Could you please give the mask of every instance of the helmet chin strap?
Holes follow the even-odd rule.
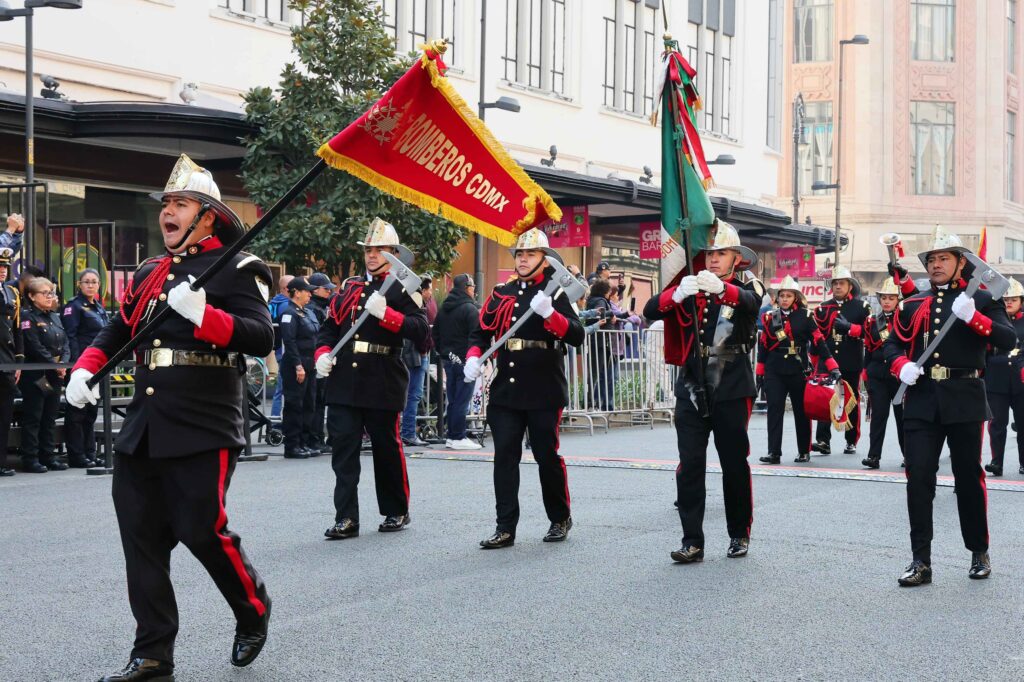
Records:
[[[542,257],[537,265],[528,273],[524,276],[520,275],[520,279],[531,279],[537,272],[541,267],[547,264],[546,258]],[[517,274],[518,276],[518,269]]]
[[[197,227],[199,222],[204,216],[208,212],[213,208],[209,203],[202,203],[200,208],[181,240],[170,248],[171,252],[176,251],[184,245]]]

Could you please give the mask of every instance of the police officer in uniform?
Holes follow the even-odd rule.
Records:
[[[314,287],[303,277],[295,277],[287,284],[290,300],[282,311],[279,326],[284,348],[279,373],[284,385],[284,399],[282,417],[282,428],[284,435],[284,457],[301,459],[320,454],[315,425],[316,413],[316,386],[314,362],[314,354],[320,325],[311,307],[310,301]]]
[[[665,320],[665,361],[682,366],[675,385],[676,403],[675,416],[680,462],[676,472],[678,509],[683,529],[682,547],[670,554],[677,563],[695,563],[704,560],[703,522],[706,498],[705,475],[708,437],[713,434],[722,469],[725,510],[730,543],[726,556],[736,558],[747,555],[753,514],[747,427],[755,394],[755,381],[748,355],[754,343],[758,313],[765,290],[761,282],[743,275],[758,259],[752,250],[742,245],[734,227],[717,219],[711,241],[704,250],[705,268],[696,275],[685,275],[677,286],[670,286],[646,303],[644,314],[649,320]],[[701,415],[705,403],[709,416]]]
[[[989,425],[989,435],[991,454],[991,462],[985,466],[985,470],[997,477],[1002,475],[1004,454],[1010,409],[1014,416],[1014,422],[1018,425],[1017,438],[1019,473],[1024,474],[1024,359],[1021,348],[1024,337],[1024,312],[1020,311],[1024,287],[1015,279],[1010,279],[1010,287],[1002,298],[1009,319],[1015,330],[1018,341],[1012,348],[1002,348],[990,347],[984,376],[987,398],[993,415]]]
[[[558,450],[558,428],[562,411],[568,403],[568,387],[563,364],[568,345],[578,346],[584,342],[585,331],[571,303],[559,288],[553,296],[544,293],[553,272],[546,259],[549,255],[561,262],[561,257],[550,247],[545,231],[535,228],[521,234],[511,251],[514,258],[516,278],[509,282],[495,287],[480,312],[479,325],[471,334],[463,372],[465,383],[475,382],[481,373],[480,357],[493,340],[500,337],[529,309],[534,311],[494,357],[495,375],[490,385],[487,417],[494,436],[494,484],[496,503],[496,531],[479,544],[484,550],[513,546],[520,514],[518,497],[523,438],[528,431],[532,453],[537,463],[545,509],[551,524],[543,542],[563,542],[573,526],[566,468]]]
[[[108,323],[108,314],[99,295],[100,287],[99,273],[96,269],[88,268],[81,271],[78,276],[79,293],[65,306],[62,315],[62,322],[69,341],[71,362],[76,362],[83,352],[93,341],[99,332]],[[84,468],[96,465],[96,451],[95,424],[98,414],[97,406],[89,404],[84,408],[77,408],[68,404],[65,415],[66,437],[70,467]]]
[[[191,291],[190,280],[205,271],[245,229],[239,217],[220,200],[220,191],[209,172],[181,155],[163,192],[151,195],[163,203],[158,221],[167,253],[141,263],[124,295],[120,310],[78,359],[66,392],[68,403],[80,407],[98,400],[98,391],[85,382],[165,305],[175,311],[136,351],[135,391],[117,440],[112,492],[125,556],[129,600],[137,625],[131,659],[123,670],[103,678],[108,681],[172,679],[174,642],[178,627],[177,607],[169,574],[171,551],[180,541],[203,565],[234,612],[236,627],[230,660],[235,667],[251,664],[266,642],[271,603],[262,579],[247,558],[238,535],[229,530],[224,498],[244,442],[243,411],[247,404],[241,379],[245,354],[263,358],[273,348],[273,328],[267,307],[272,277],[266,265],[253,255],[239,253],[197,291]]]
[[[21,297],[17,286],[7,281],[13,252],[10,248],[0,246],[0,363],[9,364],[24,362],[23,340],[20,327],[21,307]],[[0,374],[0,477],[15,476],[15,470],[6,466],[7,446],[13,415],[15,388],[21,376],[21,370],[2,370]]]
[[[798,455],[794,461],[800,463],[810,462],[811,425],[804,412],[805,375],[809,371],[808,354],[820,357],[835,379],[840,376],[837,364],[831,355],[824,338],[818,330],[807,309],[807,301],[798,282],[789,274],[777,286],[776,307],[763,315],[762,320],[764,331],[758,344],[756,370],[758,394],[763,386],[767,401],[768,441],[768,454],[759,458],[765,464],[780,464],[786,397],[790,398],[797,441]]]
[[[932,509],[939,458],[944,444],[948,442],[963,540],[972,557],[968,577],[975,579],[987,578],[992,571],[988,553],[987,494],[981,460],[982,428],[990,417],[984,383],[980,377],[988,344],[1001,348],[1014,348],[1017,338],[1001,300],[994,300],[990,293],[981,288],[970,298],[963,289],[967,286],[964,253],[969,253],[958,237],[937,226],[931,248],[919,254],[930,280],[931,288],[904,301],[882,349],[891,373],[909,386],[904,399],[904,434],[906,449],[907,496],[913,561],[898,579],[900,586],[915,586],[931,582]],[[923,357],[923,350],[951,315],[959,318],[930,357]]]
[[[317,319],[318,324],[322,327],[327,318],[329,301],[337,287],[326,274],[318,272],[312,274],[308,279],[309,284],[314,287],[310,301],[309,307]],[[311,456],[319,454],[330,454],[331,450],[325,438],[326,426],[325,420],[326,414],[326,404],[325,400],[326,386],[326,379],[316,378],[316,397],[315,401],[316,413],[313,426],[315,438],[308,446]]]
[[[363,431],[368,432],[371,442],[379,513],[386,518],[378,527],[379,532],[401,532],[409,523],[409,484],[403,447],[399,435],[400,414],[406,403],[409,375],[401,357],[403,338],[420,345],[429,333],[426,315],[416,301],[396,281],[385,294],[379,293],[391,266],[382,254],[385,249],[397,255],[404,264],[412,264],[414,254],[400,243],[395,227],[376,217],[369,227],[365,241],[356,242],[363,247],[367,276],[350,278],[331,299],[328,317],[319,334],[316,353],[316,368],[318,375],[327,377],[326,402],[328,406],[327,423],[332,450],[332,467],[336,475],[334,496],[335,524],[326,530],[325,536],[332,540],[355,537],[359,534],[358,484],[360,473],[360,450]],[[332,359],[329,353],[365,309],[370,315],[351,341]]]
[[[68,465],[56,460],[56,421],[60,408],[60,391],[66,372],[65,367],[51,370],[26,370],[19,385],[22,397],[22,433],[21,454],[23,470],[32,473],[66,470]],[[22,314],[21,323],[26,363],[59,363],[67,360],[70,352],[67,338],[58,316],[55,285],[46,278],[38,277],[29,282],[26,290],[28,303]]]
[[[828,343],[832,355],[838,363],[842,378],[853,389],[856,403],[849,417],[852,427],[845,432],[846,441],[845,454],[854,454],[860,434],[860,384],[864,361],[863,329],[870,312],[869,304],[860,298],[860,285],[846,266],[838,266],[834,269],[831,284],[833,297],[818,307],[814,313],[814,320],[819,330]],[[820,421],[816,429],[816,441],[810,449],[827,455],[831,453],[831,422]]]

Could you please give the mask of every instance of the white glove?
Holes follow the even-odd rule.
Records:
[[[953,314],[965,322],[970,322],[974,316],[976,311],[976,306],[973,298],[968,296],[966,292],[962,292],[953,302],[951,307]]]
[[[718,276],[711,272],[703,269],[696,277],[697,283],[700,289],[710,294],[721,294],[724,290],[724,284]]]
[[[183,282],[176,286],[168,293],[167,300],[168,305],[179,314],[193,323],[196,327],[201,327],[205,312],[206,302],[206,294],[205,289],[201,288],[196,291],[191,290],[190,283],[195,281],[194,276],[189,275],[189,283]]]
[[[374,292],[367,300],[364,307],[370,314],[379,319],[383,319],[387,306],[386,298],[378,292]]]
[[[65,391],[65,397],[67,402],[77,408],[83,408],[88,404],[97,404],[99,397],[99,392],[98,385],[90,389],[86,382],[93,377],[93,373],[83,368],[80,368],[73,371],[67,387]]]
[[[481,374],[481,365],[479,357],[471,357],[466,360],[463,370],[464,380],[467,383],[472,383],[476,381]]]
[[[912,362],[906,364],[900,369],[899,376],[900,381],[908,385],[915,385],[918,379],[924,372],[923,368]]]
[[[684,276],[677,287],[672,296],[672,300],[677,304],[682,302],[685,298],[696,295],[700,289],[697,276]]]
[[[326,378],[331,372],[336,362],[336,358],[331,357],[330,353],[324,353],[315,361],[315,367],[318,378]]]
[[[552,315],[554,311],[553,305],[551,297],[542,291],[540,291],[530,300],[530,306],[535,313],[546,319]]]

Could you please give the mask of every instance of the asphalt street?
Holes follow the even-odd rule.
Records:
[[[1024,601],[1024,499],[1015,470],[989,498],[994,575],[988,581],[970,581],[951,488],[937,490],[932,586],[899,589],[895,578],[909,560],[908,524],[895,442],[887,445],[882,478],[860,477],[860,454],[816,457],[809,466],[755,467],[755,520],[749,557],[727,560],[721,482],[711,457],[706,524],[708,557],[702,565],[674,565],[668,553],[679,546],[679,519],[672,505],[675,434],[669,425],[589,434],[565,433],[561,444],[568,461],[575,527],[566,543],[550,546],[539,541],[547,527],[533,463],[523,463],[522,519],[514,548],[482,552],[476,543],[494,529],[490,464],[487,449],[462,460],[436,448],[409,452],[413,524],[401,534],[378,534],[370,461],[364,456],[361,537],[329,543],[321,535],[333,519],[330,458],[239,463],[229,496],[230,523],[268,584],[274,603],[270,640],[262,656],[248,669],[234,669],[227,663],[234,623],[230,612],[198,562],[180,546],[171,565],[182,619],[176,654],[178,680],[294,680],[809,679],[1022,679],[1024,668],[1022,605]],[[91,680],[124,664],[135,628],[125,594],[122,556],[110,498],[110,478],[68,471],[0,480],[0,499],[7,521],[0,528],[0,680]],[[764,419],[756,415],[751,424],[752,460],[764,452]]]

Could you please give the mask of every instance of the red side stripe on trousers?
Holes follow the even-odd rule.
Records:
[[[407,507],[410,500],[410,489],[407,471],[405,454],[404,453],[404,445],[401,438],[400,429],[401,412],[396,416],[395,429],[395,436],[398,447],[401,465],[403,481],[403,486]]]
[[[214,531],[221,541],[222,548],[243,585],[248,600],[253,606],[260,617],[266,613],[266,606],[256,595],[253,580],[246,570],[238,550],[230,538],[222,532],[227,524],[227,515],[224,501],[225,485],[229,462],[229,454],[227,449],[221,449],[219,453],[218,502],[218,515]]]
[[[984,429],[982,429],[979,441],[978,457],[978,461],[980,468],[980,474],[979,478],[981,487],[983,493],[984,511],[986,519],[986,548],[990,543],[987,520],[988,498],[987,493],[986,474],[983,466],[981,466],[983,454],[982,454],[984,438]]]
[[[749,538],[753,520],[753,512],[754,504],[753,493],[752,476],[749,472],[749,466],[748,469],[748,485],[750,492],[750,505],[751,513],[746,530],[747,537]],[[745,430],[749,431],[749,422],[752,413],[753,397],[747,397],[747,416],[745,426]],[[748,434],[748,450],[746,454],[748,459],[750,454],[749,436]]]
[[[565,487],[564,492],[567,506],[571,506],[571,502],[568,484],[568,479],[566,465],[564,459],[559,456],[563,473],[563,479],[565,482]],[[556,454],[557,456],[560,446],[559,434],[561,418],[564,408],[559,408],[555,428],[555,444]]]

